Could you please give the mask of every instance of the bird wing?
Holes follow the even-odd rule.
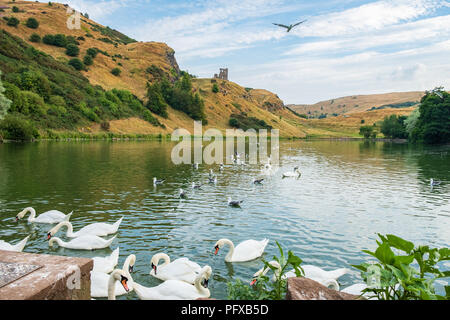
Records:
[[[282,24],[272,23],[275,25],[289,29],[288,28],[290,27]]]
[[[307,20],[303,20],[303,21],[297,23],[291,26],[294,27],[300,24],[305,22]]]

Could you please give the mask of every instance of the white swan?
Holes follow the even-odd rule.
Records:
[[[117,221],[113,224],[101,223],[95,223],[87,225],[75,232],[73,232],[73,226],[69,221],[65,221],[61,222],[54,227],[49,231],[47,235],[49,239],[57,233],[61,227],[67,227],[66,236],[72,238],[79,237],[84,235],[88,235],[105,236],[111,234],[116,233],[123,219],[123,217]]]
[[[127,292],[129,291],[128,284],[129,280],[127,276],[122,270],[118,269],[116,269],[109,275],[108,284],[108,293],[107,291],[108,300],[116,300],[116,282],[119,281],[123,289]]]
[[[94,263],[92,271],[95,272],[99,272],[108,273],[114,270],[115,266],[118,264],[119,252],[119,247],[112,252],[110,256],[102,257],[98,256],[92,258]]]
[[[196,263],[191,261],[185,257],[177,259],[171,262],[170,258],[167,254],[163,253],[156,253],[151,259],[151,268],[150,275],[157,278],[161,280],[179,280],[184,281],[191,284],[194,284],[197,274],[201,271],[201,267]],[[164,259],[164,263],[159,266],[158,264],[160,259]]]
[[[214,247],[216,255],[218,253],[219,249],[226,245],[230,247],[229,251],[225,258],[225,262],[240,262],[254,260],[262,255],[269,241],[268,239],[264,239],[260,241],[252,240],[247,240],[240,243],[235,247],[232,241],[228,239],[221,239],[216,242]]]
[[[196,277],[194,286],[183,281],[177,280],[168,280],[157,286],[149,288],[141,285],[135,282],[133,284],[135,292],[141,300],[194,300],[200,298],[206,298],[210,297],[210,292],[208,288],[208,282],[212,272],[211,266],[204,266]]]
[[[364,283],[357,283],[341,290],[341,292],[342,292],[355,295],[363,295],[362,290],[366,289],[367,287],[368,286]]]
[[[111,239],[106,240],[97,236],[89,235],[78,237],[66,242],[57,237],[52,237],[49,241],[49,246],[51,247],[53,246],[53,242],[57,242],[59,246],[71,249],[90,250],[100,249],[105,248],[110,246],[113,241],[117,236],[113,236]]]
[[[70,218],[73,212],[73,211],[66,215],[63,213],[57,210],[51,210],[43,213],[36,217],[36,213],[35,209],[31,207],[28,207],[16,215],[16,221],[20,220],[21,219],[29,212],[31,213],[29,217],[28,218],[28,222],[41,223],[50,223],[48,224],[58,223],[64,221],[69,221]]]
[[[283,178],[288,177],[297,177],[297,178],[301,176],[301,173],[297,167],[293,169],[295,170],[294,171],[284,172],[282,175]]]
[[[91,287],[90,289],[92,297],[107,297],[108,295],[109,287],[108,289],[110,275],[106,273],[102,272],[91,271]],[[124,276],[128,278],[128,291],[124,287],[117,283],[115,286],[115,295],[122,295],[127,293],[133,290],[133,281],[130,274],[133,270],[133,267],[136,261],[136,257],[133,253],[126,258],[126,259],[123,265],[122,270]]]
[[[0,240],[0,250],[13,251],[18,252],[22,252],[30,236],[28,236],[16,244],[15,245],[11,245],[11,244],[3,240]]]
[[[325,271],[318,267],[311,265],[303,265],[301,266],[304,271],[304,277],[316,281],[329,288],[339,291],[339,285],[336,279],[349,271],[345,268],[338,269],[331,271]],[[275,273],[272,278],[272,281],[276,281],[277,278],[281,269],[280,264],[276,261],[270,261],[269,264],[278,269],[273,273]],[[265,267],[255,273],[253,277],[252,284],[256,281],[257,277],[261,275],[265,275],[271,268]],[[292,277],[296,277],[295,271],[292,270],[285,273],[282,279],[286,279]]]

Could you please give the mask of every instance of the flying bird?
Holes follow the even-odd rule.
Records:
[[[298,22],[299,23],[289,25],[289,26],[281,24],[273,23],[274,25],[282,27],[287,29],[287,32],[290,32],[292,28],[305,22],[307,20],[302,20],[304,21]]]

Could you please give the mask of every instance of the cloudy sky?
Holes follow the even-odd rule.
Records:
[[[89,13],[90,17],[100,23],[116,29],[140,41],[162,41],[175,49],[177,61],[182,69],[201,77],[211,77],[221,67],[229,67],[229,79],[246,87],[263,88],[276,93],[287,103],[313,103],[323,100],[350,95],[433,89],[442,85],[448,90],[450,86],[450,1],[435,0],[394,0],[388,1],[334,0],[297,1],[277,0],[206,0],[183,1],[174,0],[66,0],[73,8]],[[291,24],[305,19],[308,20],[288,33],[271,23]]]

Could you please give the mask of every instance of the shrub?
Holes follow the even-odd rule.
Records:
[[[119,76],[121,74],[121,70],[118,68],[113,68],[111,71],[112,74],[116,76]]]
[[[39,22],[34,18],[31,17],[26,20],[26,25],[28,28],[37,29],[39,26]]]
[[[411,242],[390,234],[385,236],[378,234],[381,241],[377,241],[378,247],[374,252],[362,250],[378,260],[374,263],[364,263],[352,266],[361,271],[361,276],[369,287],[361,291],[380,300],[448,300],[450,297],[450,285],[445,287],[445,296],[438,295],[435,291],[434,282],[438,279],[450,276],[450,271],[439,271],[438,264],[442,261],[446,261],[450,260],[450,248],[431,248],[428,246],[416,246]]]
[[[291,251],[288,251],[288,255],[286,257],[283,250],[278,242],[276,242],[280,253],[279,257],[275,256],[273,257],[274,261],[268,262],[263,258],[262,261],[264,264],[263,270],[271,270],[275,272],[275,280],[273,283],[262,271],[260,275],[251,282],[251,286],[245,285],[238,279],[235,283],[227,282],[228,294],[228,300],[284,300],[286,295],[287,287],[287,283],[286,274],[292,267],[297,277],[304,276],[304,271],[301,266],[302,260]],[[275,262],[280,268],[275,267],[272,263]]]
[[[161,87],[159,83],[154,83],[156,84],[150,85],[148,86],[147,95],[148,101],[146,105],[147,108],[154,113],[159,115],[165,118],[168,118],[167,108],[167,104],[162,96]]]
[[[31,122],[20,117],[12,115],[7,115],[4,120],[0,121],[0,130],[4,133],[4,138],[13,140],[24,141],[29,141],[39,137],[39,134],[37,130]]]
[[[14,17],[10,17],[8,20],[7,25],[10,26],[17,27],[17,24],[18,26],[20,22],[19,19],[18,19]]]
[[[30,36],[29,40],[32,42],[39,43],[41,42],[41,38],[38,34],[34,33]]]
[[[388,117],[385,117],[381,125],[381,131],[387,138],[391,138],[393,139],[397,138],[404,139],[402,138],[407,138],[408,135],[406,131],[406,126],[404,123],[405,119],[406,121],[406,116],[402,116],[392,115]]]
[[[229,121],[230,126],[244,130],[253,129],[257,130],[260,129],[272,129],[272,126],[268,125],[264,120],[255,118],[256,117],[248,117],[246,113],[243,113],[239,114],[231,114]]]
[[[66,38],[64,34],[57,34],[54,36],[54,40],[53,45],[60,47],[66,47],[67,43],[67,42]]]
[[[83,59],[83,61],[84,65],[89,66],[93,64],[93,58],[89,55],[85,55]]]
[[[53,45],[55,41],[55,37],[53,35],[47,34],[42,38],[43,43],[50,45]]]
[[[143,113],[143,119],[148,122],[152,124],[154,126],[161,126],[161,124],[158,120],[158,119],[153,116],[149,110],[145,110]]]
[[[360,123],[363,124],[365,123],[365,120],[363,119],[361,119]]]
[[[77,70],[81,70],[85,67],[84,66],[81,60],[77,58],[74,58],[70,60],[68,64],[73,67]]]
[[[422,98],[419,110],[420,114],[411,135],[413,141],[421,141],[430,144],[450,142],[450,94],[444,91],[442,87],[439,87],[427,92]]]
[[[229,125],[232,127],[238,128],[239,124],[238,120],[234,118],[230,118],[229,121]]]
[[[88,50],[87,48],[86,54],[92,57],[93,58],[95,58],[97,56],[98,52],[99,52],[97,48],[89,48]]]
[[[374,129],[374,127],[372,126],[361,126],[360,129],[359,134],[363,136],[364,136],[365,139],[369,139],[369,138],[373,137]]]
[[[8,99],[8,98],[4,96],[5,89],[1,81],[1,71],[0,74],[0,120],[4,119],[11,105],[12,101]]]
[[[100,126],[101,126],[101,129],[105,131],[109,131],[110,129],[110,125],[109,121],[103,121]]]
[[[78,46],[74,44],[68,44],[66,48],[66,54],[69,56],[73,56],[71,57],[78,56],[79,52],[80,51]]]
[[[12,12],[17,13],[20,11],[18,7],[17,6],[13,6],[12,8]]]
[[[219,88],[217,84],[218,83],[214,83],[212,87],[212,92],[214,93],[218,93],[219,92]]]

